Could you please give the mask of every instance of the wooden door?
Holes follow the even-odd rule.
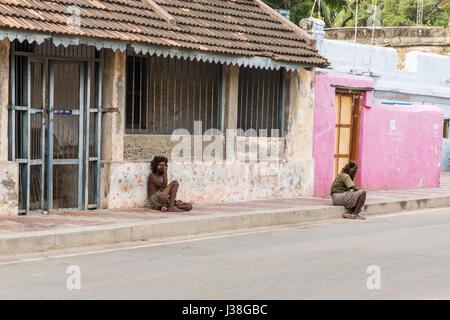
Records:
[[[360,116],[362,97],[362,92],[351,90],[341,90],[337,89],[335,99],[336,121],[335,133],[334,172],[334,178],[339,173],[344,166],[352,160],[356,162],[358,161],[358,144],[359,138]]]

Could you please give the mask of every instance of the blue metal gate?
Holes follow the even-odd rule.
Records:
[[[11,57],[11,72],[9,126],[9,137],[10,145],[9,152],[10,160],[18,162],[20,167],[19,214],[27,214],[66,208],[90,209],[97,208],[99,204],[100,158],[101,90],[101,60],[89,58],[71,58],[36,54],[36,48],[31,52],[15,51],[19,47],[16,43],[12,48]]]

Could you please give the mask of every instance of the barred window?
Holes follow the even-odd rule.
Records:
[[[140,56],[128,55],[127,59],[126,102],[126,133],[163,134],[172,134],[175,129],[187,129],[194,135],[194,121],[202,121],[202,134],[207,130],[212,128],[221,130],[221,84],[221,68],[219,64],[200,62],[183,59],[169,58],[150,56]]]
[[[256,130],[257,136],[261,135],[259,130],[266,129],[267,137],[272,137],[272,129],[278,130],[278,136],[282,136],[283,106],[283,86],[284,72],[280,69],[279,71],[271,70],[266,70],[250,68],[240,68],[239,77],[238,117],[238,129],[242,129],[245,132],[250,129]]]

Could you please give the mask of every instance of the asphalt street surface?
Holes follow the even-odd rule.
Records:
[[[450,208],[445,208],[371,217],[366,220],[337,220],[316,224],[281,228],[250,230],[246,232],[211,235],[193,238],[123,244],[105,247],[96,247],[59,251],[42,254],[0,258],[0,299],[450,299]]]

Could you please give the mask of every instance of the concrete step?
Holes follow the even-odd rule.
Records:
[[[231,213],[213,213],[208,215],[192,216],[181,216],[168,219],[162,219],[95,226],[76,227],[57,230],[36,231],[24,233],[4,234],[0,235],[0,256],[8,256],[29,253],[43,252],[56,249],[63,249],[87,246],[113,244],[123,242],[131,242],[201,235],[217,232],[225,232],[264,227],[286,226],[337,219],[341,219],[345,211],[343,207],[325,205],[321,206],[294,206],[290,208],[276,209],[262,209],[254,211]],[[373,202],[365,205],[362,214],[363,216],[384,214],[430,208],[450,207],[450,195],[402,200]]]

